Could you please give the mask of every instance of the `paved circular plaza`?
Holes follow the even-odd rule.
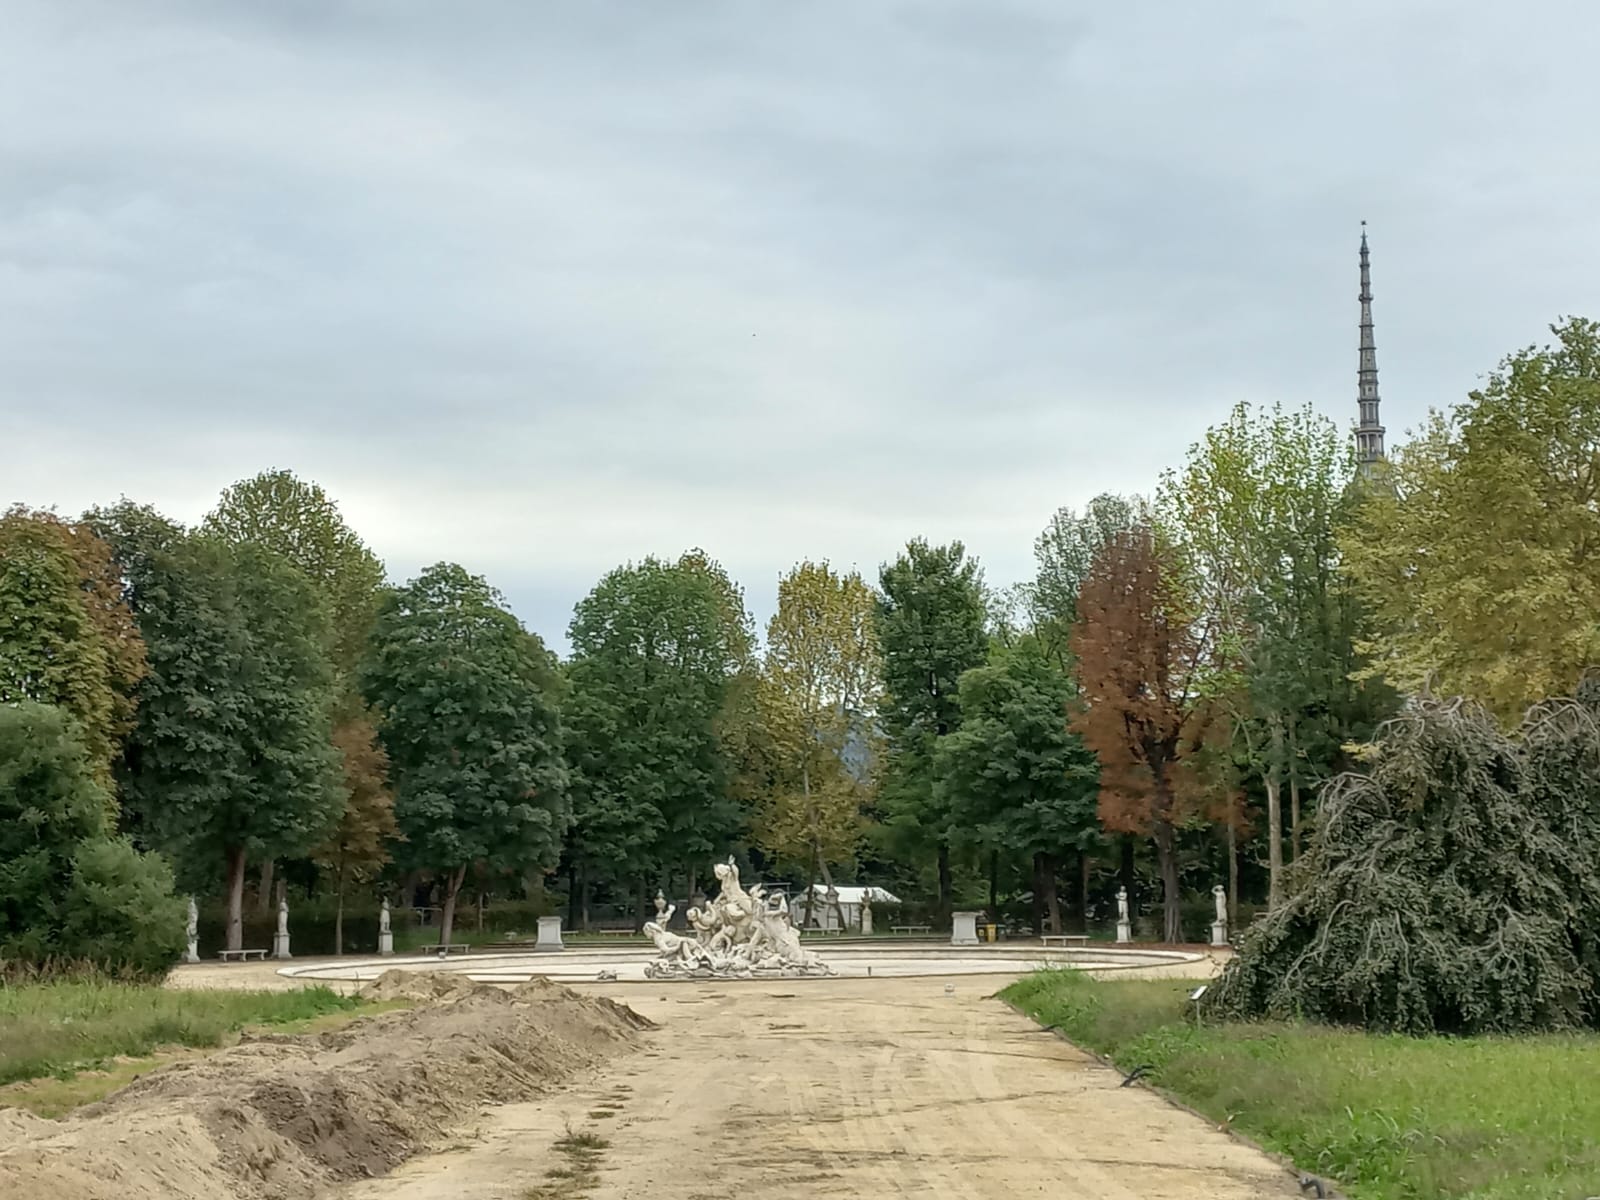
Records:
[[[930,945],[888,948],[815,946],[832,972],[831,976],[781,976],[796,981],[830,978],[953,976],[990,974],[1021,975],[1045,966],[1096,971],[1145,970],[1205,963],[1206,955],[1189,951],[1095,948],[1064,950],[1024,946],[964,947]],[[617,982],[645,982],[645,966],[656,957],[651,947],[568,949],[558,953],[492,952],[441,957],[425,953],[383,958],[369,956],[280,967],[277,974],[296,980],[359,983],[371,980],[391,969],[459,972],[475,982],[513,984],[539,976],[562,982],[594,982],[614,976]],[[729,983],[738,979],[705,976]]]

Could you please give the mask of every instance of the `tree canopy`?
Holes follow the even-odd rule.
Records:
[[[325,612],[302,574],[272,551],[254,544],[233,545],[185,530],[151,510],[126,503],[91,515],[95,527],[111,542],[127,584],[127,596],[147,648],[149,672],[140,685],[138,719],[124,749],[121,771],[125,800],[139,838],[169,854],[186,880],[197,884],[227,866],[230,949],[239,946],[243,878],[246,860],[306,853],[325,835],[340,811],[337,764],[330,740],[335,685],[325,652]]]
[[[456,900],[468,868],[474,864],[521,870],[553,867],[569,817],[567,771],[561,755],[561,732],[553,698],[554,662],[538,638],[524,629],[487,582],[454,564],[440,562],[386,597],[378,615],[362,680],[365,695],[376,713],[394,794],[394,819],[405,840],[399,847],[400,859],[414,868],[434,871],[446,882],[440,944],[450,941]]]
[[[1531,702],[1561,692],[1580,671],[1600,658],[1600,555],[1600,507],[1596,503],[1600,457],[1600,324],[1573,317],[1554,326],[1555,344],[1513,353],[1465,403],[1431,415],[1421,430],[1391,456],[1387,469],[1372,482],[1340,542],[1347,570],[1372,619],[1372,632],[1360,645],[1378,673],[1402,691],[1413,692],[1430,682],[1436,693],[1475,696],[1509,726]]]
[[[914,538],[896,560],[881,567],[877,628],[883,663],[882,723],[888,746],[880,799],[891,841],[913,851],[932,849],[936,857],[939,913],[945,916],[951,909],[950,814],[936,783],[935,755],[938,741],[960,727],[959,683],[964,672],[985,662],[988,652],[987,619],[981,570],[959,541],[938,547]]]

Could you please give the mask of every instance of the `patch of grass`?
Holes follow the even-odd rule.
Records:
[[[0,1085],[45,1077],[68,1080],[81,1071],[103,1069],[125,1059],[147,1057],[159,1047],[214,1047],[242,1028],[255,1025],[305,1029],[327,1014],[350,1013],[367,1006],[322,987],[281,991],[171,990],[158,986],[88,979],[0,985]]]
[[[1335,1179],[1357,1200],[1561,1200],[1600,1193],[1600,1035],[1582,1034],[1506,1038],[1418,1039],[1299,1024],[1194,1024],[1186,997],[1194,984],[1176,981],[1095,981],[1073,970],[1042,971],[1005,989],[1000,996],[1027,1014],[1123,1067],[1152,1064],[1151,1080],[1205,1114],[1292,1158],[1303,1169]]]
[[[546,1171],[546,1183],[529,1188],[524,1193],[524,1200],[562,1200],[591,1191],[598,1183],[598,1164],[604,1150],[610,1146],[609,1140],[592,1131],[574,1132],[569,1126],[564,1136],[554,1144],[554,1149],[568,1160],[564,1163],[553,1166]]]

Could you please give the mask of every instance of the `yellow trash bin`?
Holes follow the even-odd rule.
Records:
[[[987,924],[981,924],[977,926],[981,938],[986,942],[992,943],[997,942],[998,926],[992,922]]]

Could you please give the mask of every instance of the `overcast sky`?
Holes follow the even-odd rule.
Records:
[[[1347,427],[1355,417],[1358,222],[1370,221],[1381,389],[1391,442],[1565,312],[1600,316],[1600,178],[1593,119],[1600,106],[1600,20],[1591,1],[1394,0],[1181,2],[589,2],[0,0],[0,498],[72,512],[125,494],[195,521],[229,481],[277,466],[323,483],[399,579],[442,557],[489,576],[530,626],[561,647],[572,604],[613,564],[701,545],[729,566],[764,622],[779,573],[806,556],[874,572],[911,535],[963,539],[999,585],[1030,573],[1032,539],[1053,510],[1104,490],[1143,491],[1236,401],[1312,403]]]

